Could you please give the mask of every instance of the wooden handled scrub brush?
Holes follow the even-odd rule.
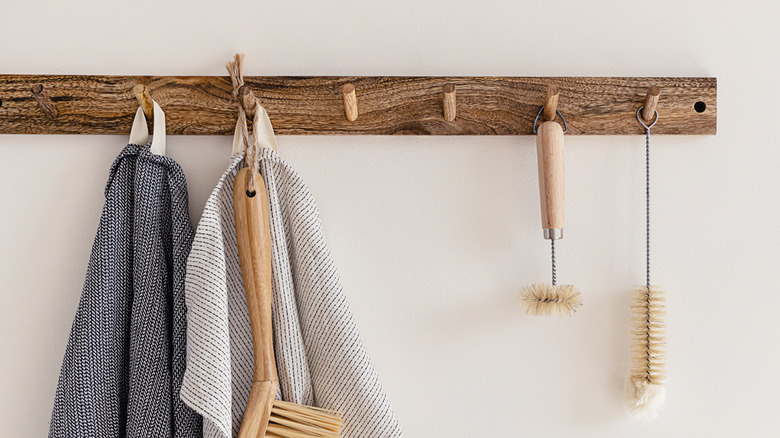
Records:
[[[651,87],[647,94],[645,104],[637,113],[638,122],[645,128],[646,145],[646,284],[633,291],[632,312],[632,337],[631,352],[632,366],[630,375],[626,383],[627,405],[629,411],[635,418],[648,420],[655,418],[665,399],[664,383],[665,379],[665,293],[660,287],[651,285],[650,276],[650,128],[658,121],[658,113],[655,109],[659,94],[659,87]]]
[[[313,407],[275,400],[278,382],[272,331],[272,264],[271,241],[268,200],[265,184],[258,170],[258,156],[260,147],[276,148],[272,127],[266,111],[259,104],[250,89],[244,85],[242,74],[243,54],[236,54],[235,59],[228,62],[226,66],[231,78],[235,96],[239,99],[239,116],[234,137],[233,154],[246,153],[244,160],[248,167],[240,170],[234,179],[233,194],[234,214],[238,252],[252,335],[254,363],[253,379],[238,438],[337,438],[344,422],[338,413]],[[253,132],[250,138],[246,122],[247,114],[253,114]]]
[[[274,400],[278,384],[272,333],[272,319],[271,239],[266,189],[261,175],[255,169],[253,181],[249,177],[252,170],[245,168],[239,171],[234,181],[233,198],[238,250],[251,327],[254,352],[254,374],[248,402],[243,417],[239,438],[273,437],[278,438],[338,438],[343,421],[337,413],[312,407]]]
[[[536,136],[542,226],[544,231],[544,238],[551,241],[552,284],[537,283],[524,288],[521,293],[521,304],[526,312],[531,315],[572,315],[581,305],[581,294],[573,285],[557,285],[555,242],[563,237],[564,202],[564,130],[554,119],[557,112],[566,127],[566,123],[557,107],[559,90],[556,86],[548,86],[545,106],[540,109],[534,122],[534,132]],[[537,121],[543,113],[545,120],[537,127]]]

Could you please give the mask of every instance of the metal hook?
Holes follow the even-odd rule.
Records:
[[[542,107],[537,114],[534,121],[533,129],[533,133],[537,135],[537,124],[538,120],[542,113],[544,109],[544,107]],[[568,132],[568,128],[566,120],[560,111],[560,110],[556,109],[556,114],[560,117],[563,122],[564,129],[563,132],[564,134]]]
[[[658,121],[659,115],[657,110],[654,110],[655,117],[653,121],[648,125],[643,121],[642,112],[644,108],[644,106],[643,106],[638,109],[637,114],[637,118],[639,122],[645,129],[649,131],[656,123]]]

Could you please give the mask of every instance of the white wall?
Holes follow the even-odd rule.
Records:
[[[531,437],[774,436],[780,381],[778,265],[780,205],[778,126],[778,3],[753,0],[739,2],[660,0],[652,2],[600,1],[523,2],[511,1],[376,1],[178,2],[1,1],[0,73],[159,74],[225,75],[223,65],[236,50],[247,53],[247,75],[556,75],[717,76],[719,88],[718,136],[653,138],[653,275],[669,291],[668,408],[652,423],[633,422],[622,412],[622,384],[629,367],[629,290],[643,280],[643,137],[567,137],[567,231],[560,248],[560,277],[582,288],[586,306],[573,318],[542,319],[525,316],[515,302],[522,285],[548,278],[549,248],[539,228],[533,137],[280,137],[279,152],[301,172],[320,204],[325,231],[366,344],[409,437],[527,436]],[[0,136],[0,353],[0,437],[45,436],[58,373],[103,201],[103,190],[109,166],[127,139],[117,136]],[[229,137],[171,137],[168,154],[181,163],[188,178],[192,219],[197,222],[205,200],[229,159]]]

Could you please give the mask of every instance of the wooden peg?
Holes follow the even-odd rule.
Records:
[[[358,109],[355,88],[351,83],[347,83],[342,87],[342,91],[345,110],[345,113],[347,120],[352,121],[356,120],[358,116]]]
[[[543,117],[545,121],[551,121],[555,119],[558,106],[559,92],[559,88],[554,85],[548,85],[546,90],[546,94],[544,107],[543,112]]]
[[[142,109],[147,119],[149,120],[153,119],[153,114],[152,99],[148,91],[147,87],[143,84],[138,84],[133,87],[133,92],[137,100],[139,105]]]
[[[246,85],[242,85],[238,91],[238,96],[239,102],[246,114],[250,120],[254,114],[256,104],[256,99],[250,87]]]
[[[652,123],[655,118],[655,113],[660,94],[660,89],[656,86],[651,86],[648,90],[646,96],[645,101],[642,112],[642,117],[645,123]]]
[[[443,103],[444,119],[449,122],[455,121],[456,116],[456,95],[455,84],[450,83],[443,85]]]
[[[42,84],[36,84],[31,87],[31,91],[34,97],[41,108],[51,119],[55,119],[58,115],[58,112],[53,102],[48,94],[44,88]]]

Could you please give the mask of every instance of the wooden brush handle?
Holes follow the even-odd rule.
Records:
[[[564,134],[560,124],[553,121],[545,121],[538,127],[536,136],[539,182],[542,226],[545,231],[545,239],[557,239],[562,237],[562,231],[564,223]]]
[[[277,386],[277,374],[273,347],[272,324],[271,241],[267,193],[262,177],[258,172],[255,176],[255,187],[249,187],[249,169],[245,168],[239,171],[234,181],[233,199],[237,244],[251,328],[254,353],[254,372],[253,381],[238,438],[254,438],[264,436],[269,420]]]

